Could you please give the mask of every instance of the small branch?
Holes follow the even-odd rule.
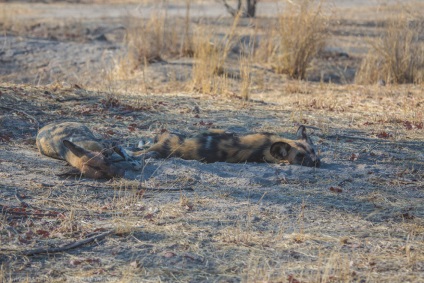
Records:
[[[164,189],[150,188],[145,188],[146,192],[172,192],[189,191],[194,191],[194,189],[190,187],[184,187],[182,188],[168,188]]]
[[[39,248],[20,252],[20,254],[28,256],[46,253],[48,253],[48,254],[61,252],[76,248],[91,242],[102,239],[111,234],[115,231],[111,230],[100,234],[95,236],[94,236],[78,241],[58,247],[54,248]]]
[[[241,8],[241,0],[238,0],[238,2],[237,9],[235,9],[228,4],[226,0],[222,0],[222,2],[227,10],[232,16],[236,16],[239,12]]]
[[[22,207],[25,207],[34,208],[34,207],[24,201],[20,195],[17,189],[15,191],[15,197],[20,203]]]
[[[5,209],[4,212],[8,214],[15,215],[19,216],[20,215],[28,217],[30,216],[35,217],[57,217],[61,215],[61,213],[56,213],[58,214],[52,213],[40,213],[24,212],[12,211]]]

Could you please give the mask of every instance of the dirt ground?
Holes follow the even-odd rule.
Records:
[[[168,58],[136,72],[126,82],[110,79],[110,72],[123,48],[126,12],[138,10],[143,16],[150,4],[118,3],[0,3],[3,33],[0,39],[0,282],[365,282],[424,282],[424,93],[422,85],[378,85],[364,86],[353,84],[355,71],[366,51],[366,38],[379,33],[379,27],[368,20],[371,14],[376,22],[383,14],[372,14],[377,4],[370,1],[339,1],[343,16],[335,26],[327,51],[316,60],[307,81],[293,81],[266,69],[256,68],[257,74],[248,102],[240,99],[233,84],[224,95],[205,95],[186,88],[184,80],[190,76],[190,58]],[[280,164],[207,164],[175,158],[164,160],[150,160],[137,180],[98,181],[60,175],[70,168],[62,161],[44,157],[36,149],[35,136],[39,128],[53,121],[78,121],[86,124],[100,137],[118,140],[129,148],[135,147],[141,139],[151,138],[164,129],[191,135],[214,127],[240,133],[268,131],[293,139],[298,125],[305,124],[321,156],[322,168],[309,168]],[[205,10],[218,17],[225,12],[219,4],[199,1],[194,4],[193,13],[200,18]],[[264,1],[262,13],[273,17],[272,1]],[[176,14],[184,4],[171,2]],[[384,12],[391,10],[384,5],[379,9]]]

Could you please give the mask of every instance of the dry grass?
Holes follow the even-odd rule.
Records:
[[[223,74],[223,67],[221,57],[223,53],[222,46],[217,42],[213,42],[213,35],[206,29],[201,28],[195,33],[194,42],[194,63],[192,73],[193,87],[203,93],[216,93],[220,91],[221,84],[222,80],[219,76]]]
[[[412,18],[405,15],[399,17],[387,20],[385,24],[383,34],[378,38],[371,42],[371,48],[358,71],[356,79],[356,83],[368,84],[382,82],[394,84],[411,83],[419,84],[424,82],[424,44],[422,36],[424,32],[424,27],[422,19],[418,18]]]
[[[26,31],[26,25],[20,21],[16,19],[19,16],[28,14],[32,13],[31,9],[27,5],[19,3],[0,3],[0,31],[2,35],[11,34],[20,34]]]
[[[160,61],[177,56],[189,56],[193,53],[192,40],[192,35],[190,21],[190,1],[187,1],[186,8],[186,14],[183,19],[177,18],[171,18],[167,16],[166,12],[160,11],[152,12],[152,16],[147,20],[131,16],[128,20],[124,42],[127,47],[126,59],[132,63],[134,68],[151,63]]]
[[[247,100],[249,99],[249,97],[252,81],[251,74],[252,56],[248,55],[249,56],[245,57],[240,56],[239,63],[240,61],[240,80],[241,78],[240,87],[240,95],[242,99]]]
[[[227,90],[227,75],[225,71],[225,64],[227,60],[229,51],[235,43],[236,31],[238,23],[240,19],[240,15],[237,15],[234,19],[231,28],[226,32],[224,37],[219,38],[216,31],[209,26],[202,26],[196,31],[193,39],[194,47],[194,63],[192,72],[193,88],[207,94],[213,94],[222,93]]]
[[[327,30],[327,20],[323,13],[322,9],[323,1],[309,0],[299,0],[297,1],[289,1],[287,6],[278,19],[278,23],[273,30],[267,32],[264,40],[260,43],[262,52],[259,56],[271,63],[272,67],[276,72],[288,74],[290,78],[299,79],[305,79],[309,67],[312,60],[316,55],[324,46],[328,37]]]
[[[151,63],[163,60],[165,53],[170,46],[176,43],[171,41],[172,37],[167,37],[170,35],[166,26],[166,18],[162,15],[153,14],[151,18],[146,21],[134,17],[130,17],[125,38],[125,43],[128,47],[128,56],[133,62],[134,68],[147,63]]]

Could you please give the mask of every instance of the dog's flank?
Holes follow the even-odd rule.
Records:
[[[134,160],[130,154],[120,146],[113,143],[96,138],[92,132],[87,127],[80,123],[70,122],[54,123],[46,126],[39,130],[36,140],[36,143],[40,153],[50,157],[67,161],[71,165],[80,171],[82,175],[90,178],[101,179],[103,178],[124,177],[126,170],[138,170],[142,167],[140,161]]]
[[[171,157],[179,157],[190,160],[197,160],[209,163],[216,162],[228,162],[232,163],[249,162],[262,162],[275,163],[286,162],[293,164],[314,167],[320,167],[320,161],[316,154],[312,141],[306,134],[306,127],[300,126],[297,132],[298,140],[294,140],[286,139],[274,134],[266,133],[239,135],[232,133],[226,133],[221,131],[207,132],[193,138],[187,138],[181,135],[166,132],[157,137],[157,141],[152,147],[148,149],[148,152],[157,152],[162,158]]]

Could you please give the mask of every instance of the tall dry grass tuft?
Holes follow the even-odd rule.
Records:
[[[123,52],[114,58],[113,68],[106,73],[109,82],[125,81],[137,74],[136,69],[143,71],[143,79],[146,85],[145,75],[149,64],[160,61],[167,60],[171,58],[186,56],[189,57],[193,56],[193,39],[190,14],[190,6],[191,0],[186,0],[186,12],[185,17],[181,18],[175,17],[169,17],[166,10],[162,9],[152,12],[151,16],[148,20],[132,16],[128,17],[126,25],[126,31],[123,43],[125,47]]]
[[[224,70],[224,65],[230,51],[235,42],[236,29],[241,15],[237,15],[234,19],[232,26],[228,33],[227,32],[223,38],[218,38],[218,33],[210,29],[210,27],[199,27],[193,37],[194,63],[192,73],[193,88],[198,90],[203,93],[212,94],[221,92],[225,89],[227,79]]]
[[[241,98],[245,100],[249,100],[250,90],[252,80],[251,79],[251,64],[252,64],[251,60],[251,56],[247,56],[249,57],[240,57],[239,64],[240,62],[240,80],[241,78],[240,87],[240,94]]]
[[[213,35],[209,30],[201,28],[195,32],[193,44],[194,48],[194,63],[192,73],[193,87],[203,93],[207,93],[208,94],[217,92],[218,88],[217,75],[222,74],[223,68],[221,57],[223,52],[222,47],[219,43],[215,43]]]
[[[128,56],[132,57],[136,66],[142,65],[146,62],[149,63],[162,60],[163,53],[169,43],[165,40],[166,18],[158,14],[154,14],[148,21],[144,22],[144,20],[131,17],[129,20],[125,37],[125,44],[128,48]]]
[[[190,18],[190,5],[191,1],[187,0],[186,5],[186,14],[184,18],[178,18],[168,17],[166,11],[159,11],[152,13],[151,17],[147,20],[135,17],[129,17],[124,41],[124,45],[128,47],[126,57],[128,61],[132,62],[135,68],[139,66],[177,56],[190,56],[193,54],[191,25]]]
[[[323,1],[319,0],[299,0],[295,1],[287,1],[287,5],[282,13],[279,17],[274,31],[268,31],[259,49],[262,53],[260,56],[268,62],[277,73],[284,73],[295,79],[305,79],[307,70],[313,58],[325,45],[328,35],[327,28],[328,22],[322,11]]]
[[[378,38],[371,42],[371,47],[369,52],[363,61],[358,71],[356,78],[356,82],[362,84],[369,84],[381,81],[394,84],[413,83],[424,83],[424,44],[422,36],[424,33],[424,26],[423,22],[416,19],[412,20],[405,16],[400,16],[396,18],[388,20],[385,25],[383,34]]]

